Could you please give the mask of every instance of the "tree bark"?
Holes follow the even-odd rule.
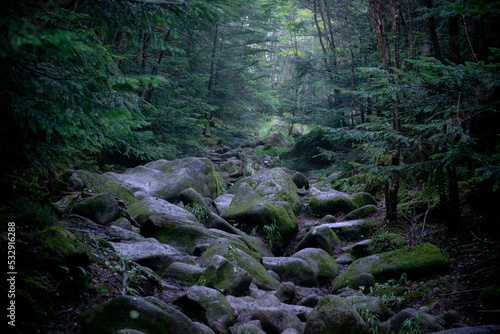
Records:
[[[428,27],[429,37],[431,41],[433,47],[434,57],[438,60],[442,62],[443,60],[441,53],[441,51],[438,38],[436,31],[436,24],[434,16],[430,16],[428,19]],[[425,7],[430,11],[433,7],[433,0],[425,0]]]

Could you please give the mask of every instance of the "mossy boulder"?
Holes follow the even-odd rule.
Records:
[[[376,222],[372,220],[368,219],[360,219],[356,220],[352,220],[333,223],[328,223],[323,225],[332,229],[339,238],[344,241],[354,241],[363,239],[367,236],[373,233],[376,228]]]
[[[333,255],[335,250],[336,245],[340,242],[338,237],[334,231],[325,225],[321,225],[312,228],[302,239],[299,243],[296,248],[296,252],[308,248],[320,248],[324,250],[331,255]]]
[[[376,316],[379,319],[383,321],[388,319],[395,314],[390,310],[387,307],[381,300],[379,297],[363,296],[356,295],[345,297],[345,300],[354,306],[358,312],[367,311],[371,314]]]
[[[142,240],[144,241],[129,243],[111,243],[116,251],[124,259],[135,262],[143,266],[150,268],[156,272],[162,272],[172,263],[177,261],[182,258],[182,254],[172,246],[161,244],[152,240]]]
[[[303,173],[299,172],[295,172],[292,176],[292,180],[296,185],[299,189],[303,188],[306,190],[310,189],[309,188],[309,182],[307,178]]]
[[[71,232],[64,228],[59,226],[51,226],[41,231],[37,237],[41,244],[40,256],[36,261],[42,261],[45,269],[56,268],[60,266],[73,267],[90,265],[90,254],[88,250]]]
[[[173,280],[189,285],[194,285],[199,279],[203,273],[204,269],[197,265],[190,264],[181,262],[172,262],[166,269],[161,276],[165,278],[173,279]]]
[[[309,199],[309,208],[311,212],[319,217],[324,216],[328,214],[332,215],[347,214],[359,208],[369,204],[376,205],[376,200],[369,193],[359,193],[352,195],[347,194],[336,190],[325,188],[318,189],[313,187],[310,191],[312,195]]]
[[[313,248],[306,248],[299,251],[292,255],[292,257],[299,258],[307,262],[314,272],[319,281],[327,279],[331,279],[335,277],[339,274],[338,266],[332,256],[323,249]]]
[[[345,219],[348,220],[362,219],[365,218],[374,213],[378,210],[377,206],[372,204],[368,204],[352,211],[346,215]]]
[[[203,196],[193,188],[187,188],[180,193],[180,198],[185,207],[186,206],[190,204],[192,205],[199,206],[206,209],[209,212],[211,212],[210,208]]]
[[[309,264],[309,263],[300,258],[295,257],[263,257],[263,264],[266,269],[271,270],[277,274],[278,274],[281,280],[291,282],[298,286],[313,287],[318,285],[317,277],[313,269]]]
[[[321,299],[309,316],[306,324],[305,333],[312,334],[340,333],[363,334],[368,333],[368,329],[363,319],[353,306],[345,300],[337,296],[333,296],[329,295]]]
[[[200,320],[217,333],[223,333],[228,327],[232,325],[234,321],[231,306],[221,292],[211,288],[200,286],[191,286],[184,295],[177,299],[174,303],[184,309],[190,314],[192,314],[195,318]]]
[[[236,243],[224,238],[219,238],[212,243],[202,255],[200,258],[202,262],[208,264],[215,255],[221,256],[232,262],[237,266],[243,269],[252,277],[253,281],[259,288],[267,290],[274,290],[278,289],[280,283],[272,276],[262,264],[262,257],[258,254],[245,247],[241,244]]]
[[[134,330],[145,333],[202,334],[197,327],[189,318],[179,311],[152,297],[120,296],[101,304],[95,306],[80,314],[78,322],[81,326],[82,333],[99,334],[114,333],[123,329]]]
[[[396,250],[358,259],[351,264],[341,275],[336,277],[332,283],[332,291],[334,292],[343,287],[348,286],[353,279],[360,273],[364,272],[372,274],[378,282],[382,282],[392,279],[398,279],[405,273],[409,279],[414,279],[428,276],[436,274],[442,274],[449,271],[450,265],[448,260],[436,246],[429,244],[421,244],[416,246]]]
[[[93,193],[103,193],[107,192],[129,204],[137,203],[137,200],[132,191],[118,182],[111,178],[106,174],[100,174],[84,170],[71,170],[64,173],[62,178],[67,181],[67,186],[73,189]]]
[[[304,333],[304,325],[293,311],[277,307],[258,307],[252,312],[251,319],[254,320],[259,320],[262,326],[263,330],[267,333],[285,333],[287,329],[289,330],[293,330],[292,333]]]
[[[86,217],[90,219],[96,223],[101,225],[105,225],[113,221],[119,217],[120,213],[120,209],[118,203],[114,197],[114,196],[107,192],[106,192],[85,199],[75,204],[72,211],[74,213]]]
[[[240,185],[230,205],[220,216],[230,223],[237,224],[249,232],[256,227],[260,227],[261,231],[266,226],[275,226],[283,239],[287,239],[293,237],[298,230],[298,223],[291,206],[288,202],[275,202],[260,195],[250,186],[244,183]]]
[[[204,197],[215,198],[224,192],[224,185],[220,176],[214,169],[212,162],[205,158],[188,158],[170,161],[162,159],[140,166],[127,170],[121,174],[115,173],[106,173],[105,175],[121,184],[134,192],[141,191],[151,196],[161,198],[173,203],[180,202],[180,193],[186,189],[193,188]]]
[[[203,225],[199,222],[193,214],[185,210],[162,199],[153,197],[147,197],[129,207],[129,214],[140,224],[141,234],[147,238],[152,237],[156,239],[161,243],[170,245],[181,251],[192,255],[197,245],[210,243],[217,238]]]
[[[370,194],[366,192],[360,192],[352,195],[352,198],[354,202],[358,207],[362,207],[368,205],[377,205],[377,202],[375,198]]]
[[[252,181],[248,183],[253,186],[254,190],[261,196],[273,202],[285,202],[289,203],[295,213],[299,213],[301,209],[301,205],[299,201],[299,197],[297,193],[298,188],[294,182],[283,168],[276,167],[271,169],[263,169],[252,177]]]
[[[244,270],[225,258],[219,255],[214,255],[196,285],[204,286],[216,289],[222,292],[226,295],[231,294],[229,295],[239,296],[244,295],[249,292],[249,287],[252,282],[252,277]]]

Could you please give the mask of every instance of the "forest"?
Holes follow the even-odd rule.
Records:
[[[128,169],[158,161],[208,157],[215,152],[251,148],[270,159],[272,166],[296,171],[345,194],[368,193],[377,200],[378,211],[370,216],[376,226],[371,235],[397,233],[404,236],[409,247],[426,242],[440,247],[451,262],[453,280],[467,281],[458,299],[453,301],[471,326],[496,324],[500,300],[500,224],[500,125],[500,1],[474,0],[24,0],[10,1],[0,7],[0,99],[2,119],[0,126],[1,178],[0,215],[3,227],[2,250],[6,255],[13,245],[9,232],[15,222],[15,266],[17,301],[33,305],[36,319],[23,320],[20,308],[18,332],[58,332],[58,309],[75,309],[79,302],[62,296],[75,289],[88,296],[91,269],[78,265],[86,279],[78,280],[65,263],[44,276],[39,269],[22,270],[41,248],[39,235],[51,227],[64,225],[71,216],[56,209],[54,203],[75,190],[62,181],[67,171],[84,170],[97,175],[126,173]],[[300,224],[306,219],[320,220],[323,216],[313,212],[308,195],[302,201],[302,213],[296,213]],[[274,252],[279,233],[273,224],[263,226],[260,232]],[[288,144],[280,146],[265,141],[272,135],[278,135]],[[253,171],[237,170],[230,177],[249,176]],[[224,192],[235,182],[224,177]],[[78,196],[94,196],[86,187]],[[42,311],[37,305],[51,305]],[[374,318],[364,318],[366,325]]]

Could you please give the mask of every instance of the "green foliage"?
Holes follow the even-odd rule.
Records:
[[[360,309],[359,313],[365,322],[368,328],[368,333],[371,334],[378,334],[378,325],[380,321],[377,315],[370,312],[369,310],[365,309]]]
[[[401,328],[398,333],[399,334],[420,334],[421,332],[419,321],[420,315],[421,314],[417,314],[415,317],[406,319],[403,323],[403,324]]]
[[[208,223],[209,216],[211,212],[210,210],[203,206],[199,205],[195,203],[190,203],[186,205],[184,209],[190,212],[195,215],[195,216],[199,222],[205,225]]]

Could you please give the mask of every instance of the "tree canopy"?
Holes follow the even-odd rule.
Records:
[[[270,115],[278,115],[287,120],[291,132],[295,123],[311,126],[316,137],[310,142],[325,161],[349,163],[344,168],[386,179],[384,193],[389,221],[399,218],[398,203],[414,189],[443,209],[450,228],[458,226],[463,212],[456,210],[465,196],[496,194],[500,185],[499,86],[500,40],[498,36],[500,5],[498,1],[460,0],[252,0],[122,0],[56,1],[11,1],[1,9],[0,63],[2,116],[0,145],[6,166],[31,164],[53,177],[60,166],[108,169],[116,165],[127,166],[156,159],[206,154],[207,147],[220,143],[239,144],[235,132],[245,129],[251,133],[258,123]],[[486,203],[473,201],[477,207]]]

